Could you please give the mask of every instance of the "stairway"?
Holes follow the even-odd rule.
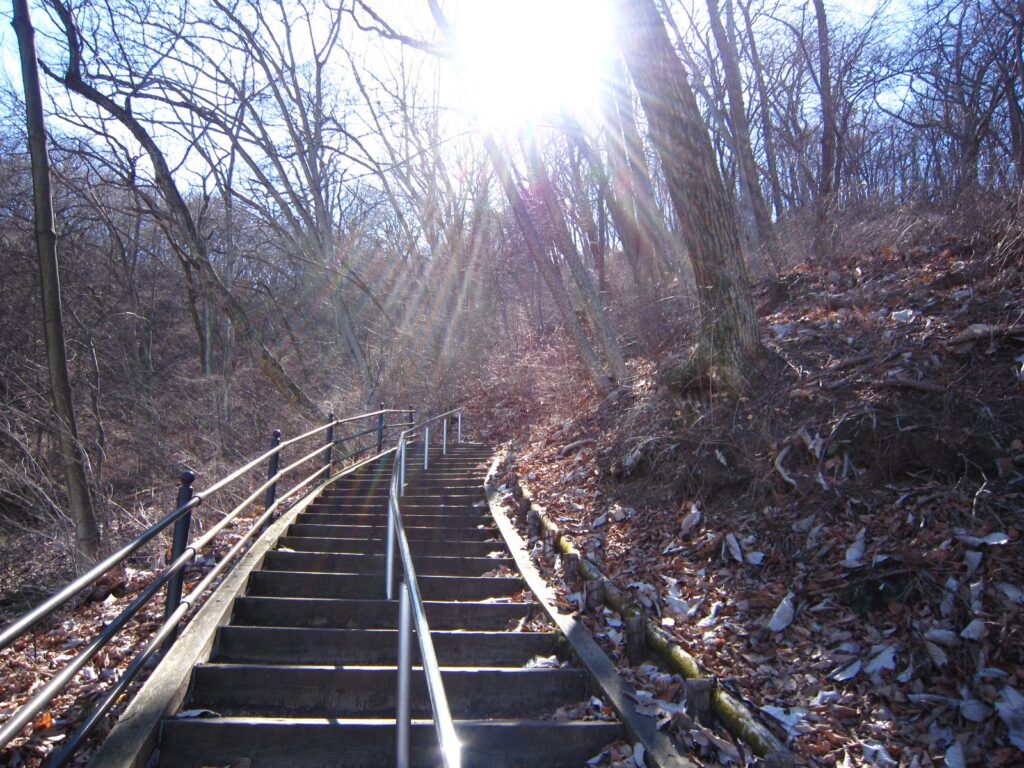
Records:
[[[235,601],[231,623],[220,628],[209,662],[195,667],[183,713],[163,721],[159,743],[159,765],[168,768],[215,766],[258,768],[337,766],[377,768],[394,764],[397,633],[397,602],[384,600],[386,505],[392,458],[388,457],[336,481],[297,519],[250,578],[246,594]],[[463,751],[463,765],[489,768],[579,766],[622,735],[618,722],[553,718],[556,710],[590,699],[586,673],[570,666],[530,662],[562,651],[558,635],[550,630],[521,631],[524,626],[543,626],[544,615],[512,571],[514,564],[487,512],[482,484],[489,452],[480,445],[463,444],[450,448],[447,456],[431,451],[429,473],[422,473],[422,453],[409,452],[402,512],[451,709]],[[438,766],[437,739],[422,671],[414,665],[412,680],[411,763],[416,766]]]

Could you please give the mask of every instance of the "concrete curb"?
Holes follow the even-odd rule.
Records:
[[[497,491],[489,481],[502,457],[498,456],[491,466],[485,486],[489,509],[528,587],[535,595],[542,608],[564,637],[576,655],[589,672],[592,682],[602,691],[619,718],[626,733],[632,741],[643,745],[646,765],[650,768],[697,768],[693,762],[681,754],[669,736],[658,730],[654,717],[639,714],[635,709],[636,689],[618,673],[613,663],[594,640],[585,626],[570,615],[559,613],[555,607],[555,594],[529,557],[527,546],[516,529],[514,523],[497,503]]]
[[[648,644],[672,670],[691,680],[712,680],[696,659],[659,626],[650,620],[643,608],[626,597],[611,580],[607,578],[593,562],[580,553],[571,537],[560,530],[521,480],[510,489],[521,511],[531,518],[535,518],[550,545],[576,564],[578,574],[590,584],[601,584],[606,602],[625,617],[643,617],[645,636]],[[795,756],[750,710],[741,700],[715,684],[711,696],[711,708],[733,736],[742,740],[771,768],[785,768],[796,764]],[[503,459],[503,455],[494,461],[492,472]]]

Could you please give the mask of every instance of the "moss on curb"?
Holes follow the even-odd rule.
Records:
[[[650,620],[643,608],[627,598],[619,588],[600,571],[598,567],[578,550],[570,536],[561,532],[557,525],[536,502],[528,488],[520,481],[513,492],[525,512],[533,511],[540,525],[549,535],[553,545],[564,555],[576,555],[577,569],[581,577],[592,582],[601,582],[607,604],[624,616],[643,616],[645,621],[645,634],[648,646],[660,656],[669,668],[688,679],[708,679],[709,675],[701,668],[696,659],[683,648],[665,631]],[[737,698],[716,684],[712,697],[712,709],[731,734],[742,740],[759,756],[765,758],[773,765],[794,765],[795,758],[791,751]]]

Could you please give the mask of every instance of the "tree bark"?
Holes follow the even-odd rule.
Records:
[[[675,375],[677,385],[685,387],[705,377],[712,383],[734,393],[746,392],[751,385],[751,375],[758,367],[763,355],[746,266],[742,254],[734,207],[719,172],[711,142],[686,73],[674,51],[663,22],[652,0],[616,0],[618,44],[640,97],[654,145],[659,154],[673,206],[679,220],[695,276],[700,316],[698,346],[689,366]]]
[[[13,0],[13,23],[19,46],[26,102],[28,140],[31,158],[34,195],[35,238],[39,264],[45,337],[52,403],[57,423],[60,450],[68,496],[70,514],[75,526],[75,543],[79,567],[83,568],[96,560],[99,554],[99,531],[89,490],[85,469],[86,462],[79,439],[67,364],[52,200],[49,175],[49,159],[34,39],[27,0]]]

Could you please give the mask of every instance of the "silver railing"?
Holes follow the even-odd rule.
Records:
[[[441,454],[446,455],[448,446],[448,423],[454,416],[457,422],[457,441],[462,442],[462,411],[457,409],[429,419],[400,433],[397,443],[389,490],[386,569],[385,579],[387,600],[393,600],[395,588],[395,552],[397,548],[404,578],[399,587],[399,634],[396,727],[396,768],[409,768],[410,722],[411,633],[414,623],[443,764],[447,768],[459,768],[461,761],[461,747],[456,734],[419,588],[411,553],[401,516],[400,499],[404,494],[405,484],[406,450],[411,438],[423,430],[424,471],[429,470],[430,440],[430,427],[438,422],[442,423]]]

